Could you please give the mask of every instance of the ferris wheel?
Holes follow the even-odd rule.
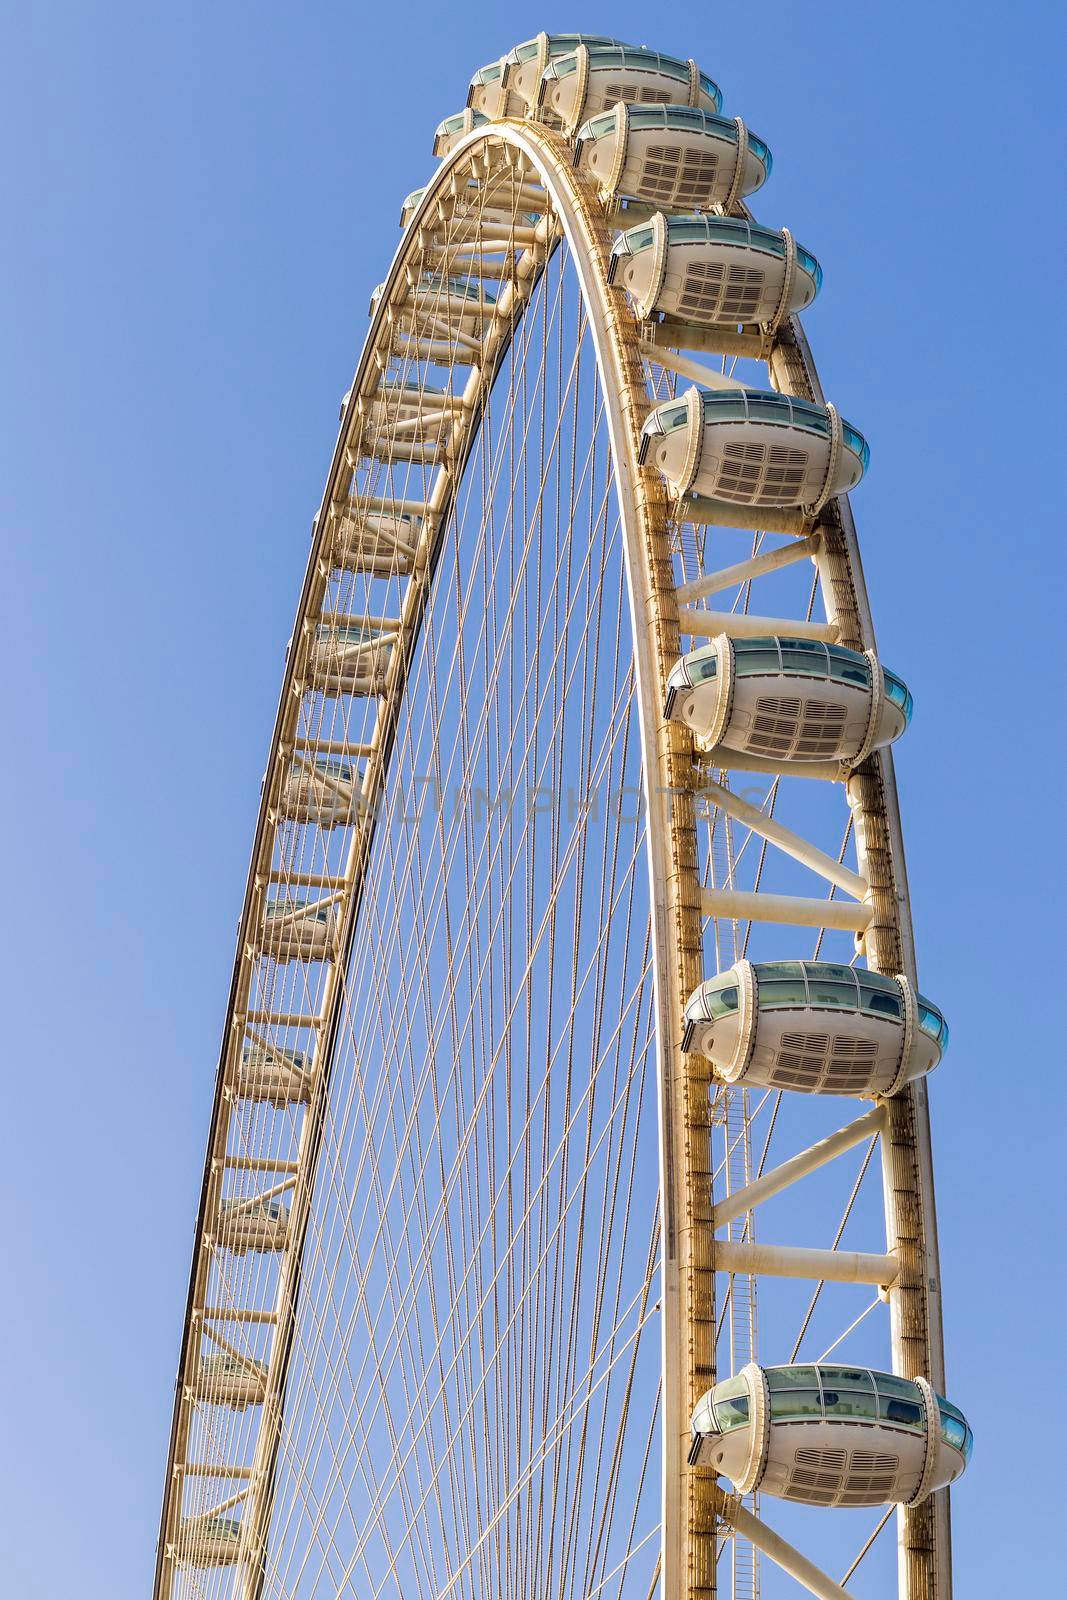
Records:
[[[360,1598],[746,1600],[798,1593],[949,1600],[949,1488],[971,1454],[967,1421],[946,1397],[926,1080],[948,1043],[943,1013],[919,990],[891,749],[912,715],[906,683],[879,659],[848,496],[867,470],[868,443],[824,396],[799,318],[823,283],[816,256],[747,208],[771,173],[771,153],[697,64],[594,36],[540,34],[473,76],[466,109],[436,129],[434,176],[403,204],[401,237],[347,395],[287,654],[240,925],[194,1248],[157,1554],[155,1600]]]

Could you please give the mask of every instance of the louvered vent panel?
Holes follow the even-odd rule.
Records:
[[[764,274],[759,269],[730,266],[722,262],[698,262],[688,266],[679,302],[679,310],[686,315],[718,321],[738,322],[753,319],[759,306],[764,286]]]
[[[813,1504],[830,1505],[841,1491],[846,1459],[846,1451],[804,1447],[796,1449],[794,1466],[787,1484],[787,1493],[793,1498]]]
[[[801,1089],[811,1089],[819,1082],[824,1070],[830,1044],[829,1036],[811,1033],[788,1032],[783,1035],[774,1069],[774,1080],[783,1086]]]
[[[749,441],[725,444],[717,489],[728,499],[746,504],[769,503],[800,503],[808,461],[807,452],[789,447]]]
[[[642,195],[650,200],[675,205],[697,206],[708,203],[714,191],[719,165],[719,156],[713,151],[684,149],[676,145],[649,145],[646,154],[644,168],[639,184]]]
[[[840,748],[847,718],[846,706],[818,701],[804,701],[803,717],[798,730],[794,753],[798,757],[806,759],[833,758]]]
[[[672,102],[672,95],[669,90],[648,86],[639,87],[630,83],[608,84],[605,90],[607,101],[612,104],[620,101],[644,104],[667,104]]]
[[[850,1093],[861,1089],[870,1081],[871,1071],[877,1056],[877,1045],[871,1040],[841,1035],[834,1037],[824,1088],[832,1092]]]
[[[802,704],[799,698],[788,696],[760,696],[756,702],[751,729],[747,739],[748,748],[757,753],[772,756],[786,757],[791,753],[801,722]]]

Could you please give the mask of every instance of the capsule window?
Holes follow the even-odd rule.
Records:
[[[748,413],[751,421],[765,421],[777,424],[790,421],[790,409],[788,401],[784,402],[777,397],[761,396],[757,398],[750,398],[748,402]]]
[[[857,1008],[857,995],[855,983],[849,984],[827,981],[813,978],[810,983],[810,999],[813,1006],[824,1008],[853,1010]]]
[[[913,1381],[892,1374],[879,1372],[876,1380],[879,1391],[884,1395],[891,1395],[912,1401],[916,1400],[917,1390]]]
[[[739,676],[749,676],[770,674],[778,674],[781,668],[780,654],[777,648],[759,648],[747,649],[743,652],[736,650],[735,657],[736,670]]]
[[[715,1422],[720,1432],[725,1433],[744,1425],[749,1421],[749,1399],[747,1394],[723,1399],[716,1396],[714,1403]]]
[[[868,1392],[850,1389],[831,1389],[824,1386],[823,1395],[828,1416],[831,1410],[835,1418],[854,1418],[874,1421],[877,1417],[877,1407],[876,1398],[873,1388]]]
[[[711,986],[705,987],[704,1000],[709,1012],[713,1018],[723,1017],[737,1012],[739,1004],[739,992],[736,984],[731,983],[726,986],[718,988]]]
[[[868,689],[871,684],[870,669],[868,663],[862,658],[835,656],[831,653],[831,676],[836,681],[856,685]]]
[[[822,1366],[819,1371],[823,1384],[836,1388],[862,1389],[874,1393],[874,1383],[868,1369],[854,1369],[826,1366]]]
[[[918,1003],[918,1018],[920,1029],[935,1040],[940,1040],[943,1023],[940,1013],[927,1005],[920,999]]]
[[[906,686],[898,676],[883,667],[883,678],[886,696],[905,713],[906,718],[910,719],[912,698]]]
[[[815,1366],[793,1365],[766,1369],[766,1377],[769,1390],[776,1391],[797,1388],[808,1388],[819,1385]]]
[[[862,1010],[868,1014],[892,1017],[900,1021],[903,1014],[902,1003],[898,995],[872,989],[861,982],[860,994]]]
[[[818,1419],[822,1417],[822,1406],[821,1395],[818,1389],[792,1389],[770,1392],[770,1414],[772,1420],[790,1420],[811,1418]]]
[[[717,676],[718,668],[718,662],[716,653],[710,653],[706,656],[695,660],[690,659],[688,668],[691,681],[695,684],[711,680]]]
[[[798,961],[759,962],[755,966],[756,977],[761,981],[765,978],[803,978],[805,974],[805,964]]]
[[[826,678],[826,665],[824,657],[805,653],[795,648],[783,644],[781,655],[783,669],[788,672],[822,679]]]
[[[747,420],[750,414],[750,408],[743,395],[737,396],[728,393],[724,395],[704,395],[704,414],[706,420],[717,423]]]
[[[924,1424],[924,1417],[922,1407],[914,1401],[902,1399],[879,1393],[879,1413],[882,1419],[898,1425],[921,1431]]]
[[[775,1009],[804,1007],[807,1003],[805,986],[803,980],[772,979],[759,981],[758,992],[758,1001],[760,1009]]]
[[[941,1436],[944,1442],[962,1453],[966,1445],[967,1428],[965,1423],[955,1417],[946,1415],[942,1411],[941,1418]]]

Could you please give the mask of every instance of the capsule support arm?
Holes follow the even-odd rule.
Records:
[[[836,1583],[778,1534],[763,1520],[752,1515],[735,1496],[728,1495],[716,1486],[715,1491],[716,1509],[718,1516],[759,1549],[818,1600],[851,1600],[850,1593]]]
[[[709,780],[702,784],[697,793],[730,816],[856,900],[863,901],[870,886],[866,879],[837,861],[785,826],[723,786]]]
[[[872,1284],[882,1288],[890,1286],[899,1275],[899,1261],[892,1255],[768,1244],[735,1243],[715,1240],[713,1247],[713,1259],[717,1269],[726,1272],[809,1279],[816,1281]]]
[[[879,1105],[842,1129],[822,1140],[730,1195],[714,1206],[712,1217],[713,1226],[719,1228],[785,1189],[796,1181],[821,1167],[866,1139],[882,1132],[886,1121],[885,1106]]]

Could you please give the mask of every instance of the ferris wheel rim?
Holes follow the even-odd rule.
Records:
[[[654,473],[640,468],[636,442],[644,380],[636,327],[622,322],[606,276],[606,224],[595,216],[575,175],[563,142],[544,129],[505,120],[474,129],[450,152],[428,186],[396,253],[361,355],[351,393],[355,394],[386,323],[389,295],[417,248],[418,230],[439,196],[472,155],[504,145],[521,153],[539,174],[551,212],[561,223],[562,241],[576,269],[598,359],[600,391],[606,405],[627,565],[638,706],[644,751],[643,770],[648,793],[648,863],[652,893],[652,939],[664,945],[656,965],[657,1055],[677,1031],[671,998],[658,979],[665,965],[677,967],[677,952],[663,915],[670,880],[679,867],[666,816],[671,761],[660,740],[662,679],[650,637],[655,630],[678,636],[678,608],[673,587],[654,588],[648,579],[654,510],[665,502]],[[161,1593],[182,1395],[196,1324],[196,1294],[215,1145],[226,1116],[224,1077],[231,1034],[239,1021],[237,1002],[245,946],[252,929],[257,867],[269,828],[274,779],[285,756],[284,725],[297,670],[294,650],[285,669],[244,899],[213,1110],[182,1343],[182,1359],[168,1459],[168,1492],[165,1499],[154,1589]],[[665,1268],[670,1234],[678,1215],[667,1199],[674,1182],[668,1137],[661,1147],[661,1193],[666,1223],[660,1239],[664,1259],[662,1337],[664,1363],[668,1360],[672,1322],[679,1340],[685,1335],[679,1288]],[[882,774],[885,820],[893,839],[893,855],[900,891],[899,930],[912,970],[914,962],[900,820],[890,751],[879,751],[874,759]],[[918,1188],[924,1204],[924,1262],[936,1262],[936,1231],[925,1084],[909,1088],[918,1136]],[[335,483],[343,464],[347,430],[344,418],[326,482],[296,617],[295,639],[309,614]],[[853,591],[868,646],[873,646],[873,627],[847,498],[839,500]],[[677,1522],[684,1485],[677,1472],[671,1473],[665,1448],[663,1542]],[[925,1289],[933,1380],[939,1383],[940,1305]],[[323,1033],[322,1084],[327,1085],[334,1052],[342,986],[338,985],[335,1012]],[[461,463],[450,473],[449,487],[437,514],[443,521],[461,483],[477,424],[469,429]],[[664,1438],[689,1431],[680,1389],[672,1410],[665,1389]],[[820,396],[817,373],[798,320],[787,320],[812,390]],[[344,936],[335,958],[343,973],[357,917],[354,897],[347,907]],[[279,1413],[283,1410],[288,1358],[278,1374],[269,1374]],[[510,340],[501,345],[498,363],[482,388],[489,394]],[[669,1086],[660,1063],[661,1116]],[[651,786],[653,772],[660,778],[658,803]],[[699,928],[699,909],[689,907],[691,917]]]

